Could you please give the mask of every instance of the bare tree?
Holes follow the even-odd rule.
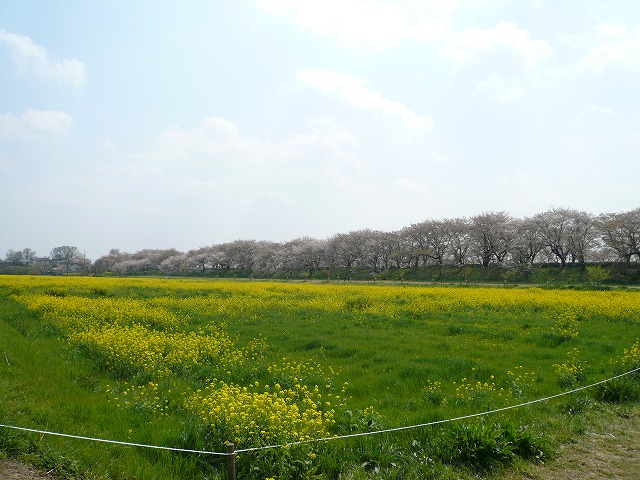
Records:
[[[471,243],[471,234],[470,236],[471,227],[470,223],[467,219],[461,218],[457,218],[453,219],[446,219],[442,222],[449,233],[449,248],[454,264],[460,266],[465,265],[468,253]]]
[[[595,245],[597,235],[595,218],[587,212],[566,208],[552,208],[552,209],[534,216],[534,220],[547,247],[564,268],[568,261],[584,265],[591,250]]]
[[[410,241],[405,234],[404,230],[392,232],[387,239],[388,256],[395,268],[402,268],[410,264],[411,259],[410,246]]]
[[[29,263],[33,262],[35,260],[37,253],[33,250],[30,248],[25,248],[22,250],[23,258],[23,259]]]
[[[408,248],[408,252],[410,257],[409,262],[413,267],[417,267],[422,263],[426,263],[427,251],[428,251],[427,242],[427,232],[424,223],[414,224],[402,229],[401,233],[406,242]]]
[[[569,237],[571,229],[571,213],[569,209],[565,208],[553,208],[550,210],[537,214],[533,217],[545,244],[545,245],[560,263],[563,268],[565,267],[571,248]]]
[[[513,238],[512,219],[506,212],[486,212],[471,218],[470,233],[473,249],[482,266],[486,268],[493,261],[500,264],[506,256],[508,252]]]
[[[384,270],[389,268],[391,264],[391,260],[393,251],[396,246],[398,241],[396,232],[381,232],[381,236],[379,240],[379,246],[381,254],[380,260],[381,268]]]
[[[73,246],[60,246],[52,249],[50,255],[52,260],[59,262],[65,266],[65,270],[67,274],[69,273],[71,264],[76,262],[81,259],[81,255],[77,247]]]
[[[362,260],[367,236],[365,230],[353,231],[346,234],[338,234],[330,238],[328,242],[328,252],[334,263],[339,268],[343,267],[350,270],[356,266],[356,264]]]
[[[451,233],[447,222],[440,220],[428,220],[413,226],[420,231],[421,243],[421,254],[424,258],[425,263],[432,261],[441,268],[444,263],[449,244]]]
[[[511,250],[511,258],[512,262],[515,266],[522,267],[527,271],[531,269],[541,251],[546,247],[538,225],[532,218],[519,219],[514,221],[514,238]]]
[[[300,237],[284,244],[283,248],[286,258],[285,268],[293,270],[299,270],[306,269],[308,272],[311,277],[322,264],[326,256],[326,250],[327,246],[325,241],[309,237]]]
[[[584,265],[592,249],[596,244],[597,236],[595,216],[585,211],[569,210],[570,220],[569,237],[569,256],[572,263],[577,263]]]
[[[18,265],[24,258],[23,252],[22,251],[18,251],[11,249],[9,249],[6,253],[5,260],[10,263],[14,265]]]
[[[361,232],[365,235],[362,260],[363,264],[370,268],[375,274],[382,270],[386,258],[388,264],[387,237],[384,232],[376,230],[366,230]]]
[[[597,227],[602,241],[605,246],[615,253],[618,259],[628,264],[635,255],[636,261],[640,260],[640,208],[638,208],[627,212],[615,213],[608,213],[600,215],[597,220]]]

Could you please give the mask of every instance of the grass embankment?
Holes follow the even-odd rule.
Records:
[[[525,268],[490,265],[486,267],[476,264],[468,264],[463,266],[447,265],[427,265],[416,267],[390,268],[375,272],[368,268],[315,269],[311,273],[307,270],[293,270],[270,272],[223,268],[191,273],[191,278],[246,279],[295,280],[304,281],[342,281],[395,282],[399,283],[412,282],[443,284],[505,284],[542,285],[560,287],[583,288],[618,286],[638,286],[640,281],[640,265],[636,263],[607,262],[586,264],[570,263],[563,266],[557,263],[539,264]],[[160,275],[159,271],[140,271],[138,275]]]
[[[126,279],[0,277],[2,324],[0,331],[0,423],[149,444],[223,451],[227,439],[244,448],[430,422],[525,402],[597,381],[639,364],[640,305],[637,292],[580,292],[533,289],[501,289],[288,284]],[[243,478],[306,478],[316,474],[322,478],[363,478],[377,473],[386,478],[455,478],[480,474],[490,475],[547,458],[556,446],[585,431],[585,424],[605,410],[615,415],[621,404],[638,399],[638,381],[626,378],[603,387],[483,418],[373,436],[240,454],[237,463]],[[0,430],[0,448],[11,455],[23,455],[63,474],[112,478],[214,478],[224,476],[224,467],[211,458],[87,442]]]

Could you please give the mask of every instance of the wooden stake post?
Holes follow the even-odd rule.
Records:
[[[236,480],[236,466],[235,447],[233,443],[229,443],[226,447],[227,459],[227,480]]]

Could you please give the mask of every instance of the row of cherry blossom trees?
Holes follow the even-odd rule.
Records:
[[[527,218],[515,218],[505,212],[487,212],[469,218],[431,219],[410,225],[398,231],[388,232],[367,229],[338,234],[326,239],[302,237],[285,242],[238,240],[182,252],[172,249],[156,250],[148,249],[129,254],[115,249],[93,262],[93,271],[97,273],[111,272],[121,275],[145,273],[180,274],[206,274],[214,271],[235,270],[250,271],[258,275],[268,275],[277,272],[306,272],[310,275],[324,270],[361,271],[380,272],[388,269],[427,266],[456,266],[473,265],[511,267],[526,270],[543,263],[556,263],[560,265],[611,262],[634,264],[640,263],[640,208],[625,212],[595,215],[570,208],[554,208]]]

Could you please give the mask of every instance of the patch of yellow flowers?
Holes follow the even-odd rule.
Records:
[[[620,364],[626,369],[632,369],[640,367],[640,340],[636,340],[632,347],[629,350],[625,349],[621,359],[620,360]]]
[[[490,375],[488,381],[473,381],[465,377],[458,382],[453,382],[456,387],[454,398],[456,402],[467,404],[478,404],[478,406],[487,406],[494,403],[503,404],[515,398],[521,397],[525,389],[530,387],[536,380],[537,376],[535,373],[526,371],[523,366],[517,366],[512,370],[508,370],[505,376],[507,380],[498,381],[494,375]]]
[[[571,339],[579,337],[579,317],[576,313],[569,310],[560,312],[557,316],[555,325],[551,328],[551,332],[564,339]]]
[[[567,354],[567,361],[561,364],[555,364],[553,365],[558,376],[558,385],[565,387],[570,387],[585,380],[587,371],[588,363],[581,359],[581,352],[576,348],[572,348]]]
[[[476,381],[474,382],[465,377],[459,382],[453,382],[456,386],[455,395],[456,400],[472,403],[480,402],[487,402],[492,399],[499,398],[507,398],[511,397],[511,391],[497,385],[495,381],[495,377],[492,374],[489,382]]]
[[[6,286],[19,294],[27,292],[31,295],[48,290],[65,289],[80,297],[85,297],[97,290],[108,292],[117,288],[141,287],[158,290],[159,295],[150,300],[128,299],[131,308],[125,317],[135,314],[134,310],[142,305],[147,309],[159,307],[154,321],[159,323],[181,321],[176,312],[187,313],[197,311],[229,318],[263,318],[263,312],[293,313],[303,311],[318,311],[334,313],[359,313],[385,316],[389,318],[487,310],[526,316],[533,311],[562,315],[577,320],[593,317],[601,319],[624,319],[637,320],[640,316],[640,305],[636,291],[579,291],[549,290],[537,288],[519,289],[391,286],[329,284],[217,281],[123,278],[0,276],[0,287]],[[90,305],[109,304],[110,299],[117,303],[119,299],[93,298]],[[175,313],[169,319],[161,311]]]
[[[185,320],[169,310],[155,305],[148,301],[130,298],[90,298],[76,295],[62,296],[55,296],[44,294],[33,294],[31,295],[22,295],[15,297],[31,310],[39,314],[43,320],[53,322],[62,332],[69,332],[93,328],[105,324],[119,324],[123,325],[138,324],[160,329],[167,329],[179,327]]]
[[[159,331],[135,324],[130,326],[112,325],[70,333],[68,337],[71,342],[91,349],[107,358],[107,365],[119,371],[133,374],[137,371],[148,373],[161,377],[174,373],[185,373],[197,367],[209,364],[224,365],[228,368],[238,368],[245,360],[243,351],[235,346],[233,342],[224,331],[214,331],[209,334],[202,332],[173,332]]]
[[[335,412],[331,405],[330,396],[321,393],[318,386],[312,388],[298,384],[286,389],[277,384],[272,387],[268,385],[262,387],[257,383],[247,387],[215,380],[204,390],[195,392],[186,402],[185,407],[211,427],[219,431],[223,430],[234,443],[246,445],[265,445],[309,440],[328,436],[331,428],[335,423]]]

